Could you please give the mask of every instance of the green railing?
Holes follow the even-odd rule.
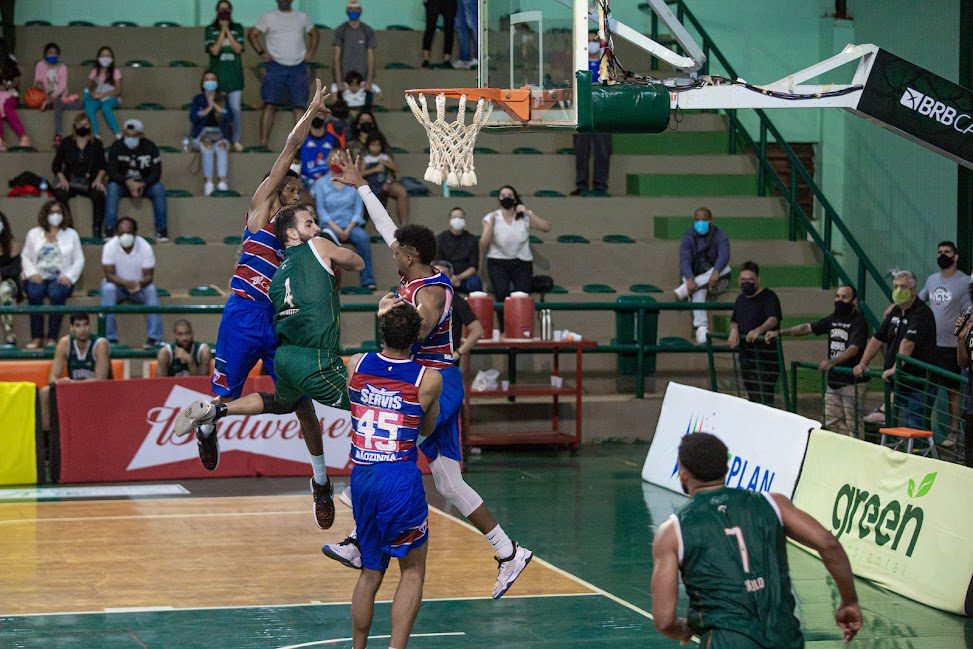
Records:
[[[882,274],[873,263],[824,194],[809,171],[762,109],[753,110],[759,121],[759,135],[757,141],[750,135],[737,116],[737,109],[725,109],[729,124],[729,154],[735,154],[740,143],[756,157],[758,168],[758,194],[766,196],[769,189],[776,190],[788,204],[789,240],[794,241],[805,234],[810,235],[822,255],[822,289],[830,288],[835,280],[855,286],[863,313],[874,329],[881,320],[866,302],[867,296],[873,294],[873,288],[890,300],[891,291]],[[722,67],[729,78],[736,79],[738,75],[683,0],[666,0],[668,4],[674,4],[677,18],[686,27],[693,26],[702,42],[701,47],[708,60],[700,73],[708,74],[711,60],[715,59]],[[824,217],[819,231],[798,201],[798,182],[805,182],[820,206]],[[771,137],[786,156],[791,170],[789,182],[784,183],[767,157],[768,142]],[[659,32],[658,20],[653,12],[651,24],[652,38],[657,40]],[[837,252],[834,245],[836,232],[845,241],[844,251]],[[853,260],[844,261],[839,257],[852,254]],[[675,42],[674,47],[681,50]]]
[[[827,426],[825,414],[825,402],[828,385],[828,372],[822,372],[818,363],[799,361],[792,361],[790,374],[792,399],[788,407],[789,411],[820,419],[823,425]],[[883,407],[885,412],[891,412],[892,388],[894,384],[881,380],[881,370],[869,370],[863,375],[870,381],[857,384],[854,394],[854,405],[857,415],[851,431],[857,437],[864,437],[862,416],[877,405]],[[801,410],[800,395],[807,395],[811,390],[821,398],[813,412]],[[830,371],[840,375],[853,376],[853,370],[849,368],[834,367]]]
[[[707,335],[706,348],[711,392],[721,392],[718,379],[720,375],[727,376],[717,368],[717,354],[729,354],[732,361],[732,368],[728,376],[733,383],[733,395],[743,398],[748,398],[748,392],[744,383],[744,370],[739,360],[740,346],[731,347],[727,344],[719,345],[713,345],[714,340],[725,341],[729,338],[727,334],[711,333]],[[791,402],[791,388],[783,353],[783,346],[779,338],[775,340],[776,358],[774,364],[777,374],[773,390],[776,399],[777,385],[780,389],[782,409],[789,409]],[[753,368],[758,374],[767,370],[759,368],[759,362],[757,367]]]

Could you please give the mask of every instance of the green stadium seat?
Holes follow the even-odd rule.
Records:
[[[557,243],[582,244],[587,244],[591,242],[585,237],[581,235],[569,234],[557,236]]]
[[[182,26],[178,23],[170,21],[158,21],[154,23],[154,27],[161,28],[175,28]]]
[[[174,243],[177,245],[205,245],[206,241],[202,238],[197,236],[179,236],[174,238]]]
[[[489,194],[490,197],[498,197],[499,195],[499,191],[498,189],[496,190],[491,190]]]
[[[547,189],[541,189],[535,191],[533,195],[536,197],[565,197],[565,194],[557,190]]]
[[[133,22],[124,20],[119,20],[111,23],[111,27],[122,27],[120,28],[129,27],[137,27],[137,24]]]
[[[628,236],[623,234],[608,234],[603,237],[601,241],[608,243],[635,243],[635,240]]]
[[[397,25],[388,25],[385,30],[392,31],[415,31],[409,26],[395,24]]]
[[[659,342],[660,345],[672,348],[690,348],[695,347],[695,344],[686,339],[681,337],[662,337]]]
[[[543,153],[541,151],[533,147],[525,146],[515,147],[512,151],[513,154],[520,155],[540,155]]]
[[[32,26],[50,26],[53,24],[46,20],[32,20],[25,22],[25,26],[31,27]]]
[[[312,61],[307,64],[309,69],[315,72],[322,69],[328,67],[323,63],[316,61]]]
[[[80,237],[80,242],[81,240],[82,245],[102,245],[104,242],[101,237],[89,237]]]
[[[454,189],[450,189],[450,197],[472,197],[476,195],[471,192],[466,190]]]
[[[567,294],[569,291],[560,285],[554,284],[548,294]]]
[[[141,59],[133,59],[128,61],[124,65],[127,67],[139,68],[144,67],[154,67],[154,64],[149,61]]]
[[[247,103],[243,102],[242,104],[241,102],[241,112],[245,112],[254,111],[256,110],[253,106]]]
[[[372,235],[370,238],[370,242],[376,244],[383,243],[383,237],[380,235]]]
[[[498,154],[498,151],[492,148],[483,146],[475,146],[473,150],[473,154]]]
[[[176,59],[169,62],[169,67],[176,68],[193,68],[198,67],[196,63],[188,60]]]
[[[430,154],[430,147],[426,146],[428,147],[424,147],[423,152],[423,153],[428,154]]]
[[[603,294],[612,294],[618,292],[612,287],[605,284],[594,283],[584,285],[582,289],[584,293]]]
[[[389,110],[386,106],[382,105],[373,105],[372,110],[373,112],[378,113],[384,113],[389,112]]]
[[[242,244],[242,236],[231,235],[223,238],[223,243],[229,245],[234,245],[238,246]]]
[[[209,286],[201,286],[190,288],[188,292],[189,296],[196,297],[212,297],[219,296],[220,292],[216,288]]]
[[[96,289],[89,289],[87,293],[88,298],[89,297],[100,297],[101,294],[100,289],[94,288]]]
[[[185,103],[180,106],[181,110],[189,110],[192,106],[191,102],[186,102],[188,103]]]
[[[230,189],[225,190],[216,190],[212,192],[210,196],[214,198],[240,197],[240,193],[236,190]]]
[[[320,30],[327,30],[331,28],[327,26],[327,25],[319,23],[315,23],[315,27]]]
[[[583,192],[582,196],[592,198],[603,198],[610,197],[610,195],[607,191],[601,190],[591,190]]]
[[[170,145],[158,145],[160,152],[171,153],[179,153],[180,151],[178,148]]]
[[[341,294],[346,295],[370,295],[374,292],[372,290],[366,287],[362,286],[346,286],[341,289]]]
[[[385,70],[415,70],[416,68],[409,64],[401,62],[390,62],[385,65]],[[407,104],[405,108],[408,108]]]
[[[260,145],[245,146],[244,153],[271,153],[270,149],[266,146]]]
[[[530,233],[529,238],[529,243],[534,244],[542,244],[544,243],[542,239],[536,235]]]
[[[38,150],[33,146],[27,146],[13,145],[7,148],[8,152],[35,152]]]
[[[561,147],[556,150],[556,154],[561,155],[574,155],[576,150],[572,147]]]
[[[406,149],[401,147],[395,146],[394,146],[390,148],[391,153],[396,154],[407,154],[410,152]]]
[[[89,66],[93,66],[97,65],[97,60],[95,59],[86,59],[81,61],[80,65],[88,67]]]
[[[156,102],[144,102],[137,104],[136,110],[157,111],[161,111],[165,110],[164,106]]]
[[[86,20],[73,20],[68,22],[68,26],[73,27],[92,27],[96,26],[94,23]]]
[[[634,293],[662,293],[663,290],[652,284],[634,284],[629,287],[630,291]]]
[[[193,196],[192,192],[184,189],[167,189],[165,193],[167,197],[174,198],[184,198]]]
[[[157,293],[159,297],[171,297],[171,294],[169,290],[164,288],[158,287],[157,288]]]

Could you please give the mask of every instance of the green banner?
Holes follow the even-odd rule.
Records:
[[[794,499],[796,505],[808,512],[836,535],[849,555],[854,573],[896,593],[937,608],[966,615],[973,615],[973,602],[968,594],[973,591],[973,500],[973,469],[950,463],[910,455],[823,430],[814,430],[811,434],[806,456]]]

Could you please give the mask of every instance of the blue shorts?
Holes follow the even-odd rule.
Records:
[[[285,90],[291,107],[296,108],[303,108],[307,105],[308,91],[308,70],[305,62],[290,67],[271,61],[267,63],[266,72],[261,85],[261,98],[264,104],[279,105],[284,105]]]
[[[442,378],[442,389],[439,401],[439,411],[434,431],[419,446],[420,450],[425,454],[430,462],[434,460],[440,455],[462,462],[462,451],[460,439],[460,420],[464,399],[464,386],[461,372],[457,366],[451,366],[440,371]]]
[[[211,380],[211,388],[214,395],[235,399],[241,396],[245,380],[258,361],[262,359],[264,367],[276,383],[276,375],[274,371],[274,357],[277,347],[277,340],[273,322],[273,311],[270,304],[243,299],[234,294],[227,301],[219,327],[216,346],[214,371]]]
[[[353,511],[363,568],[384,571],[388,566],[391,557],[403,557],[411,550],[422,546],[428,540],[428,511],[420,470],[414,461],[406,460],[368,465],[355,465],[352,474]]]

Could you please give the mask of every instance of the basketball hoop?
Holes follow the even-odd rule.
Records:
[[[425,128],[430,144],[430,160],[423,179],[436,184],[446,182],[447,186],[471,186],[477,183],[473,160],[473,150],[478,133],[488,121],[496,104],[516,118],[526,122],[530,115],[530,93],[529,89],[505,90],[489,88],[459,88],[455,89],[422,89],[405,91],[406,101],[415,117]],[[446,97],[459,98],[457,120],[450,122],[446,118]],[[466,124],[466,105],[468,98],[477,100],[476,108],[470,123]],[[435,95],[435,119],[430,116],[426,95]]]

